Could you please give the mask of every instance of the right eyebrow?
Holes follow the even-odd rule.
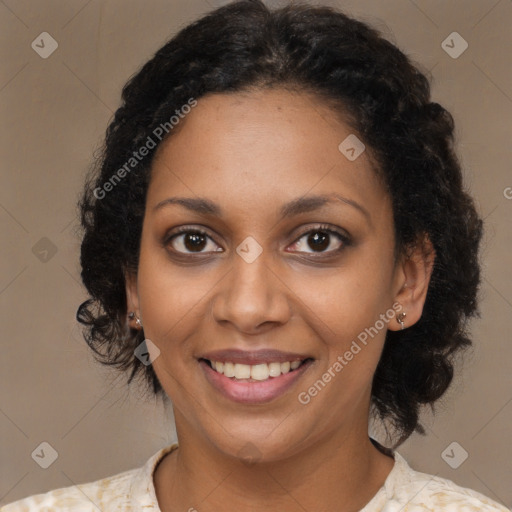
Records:
[[[178,204],[194,212],[206,215],[213,215],[221,217],[223,216],[220,206],[205,198],[170,197],[159,202],[153,209],[154,212],[169,205],[174,204]]]

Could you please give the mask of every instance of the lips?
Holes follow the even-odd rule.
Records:
[[[205,354],[199,358],[200,366],[208,382],[225,397],[235,402],[247,404],[257,404],[269,402],[281,396],[297,382],[313,363],[313,359],[309,355],[271,350],[246,351],[230,349],[211,352]],[[267,370],[281,366],[282,371],[272,373]],[[230,367],[230,371],[225,370]]]

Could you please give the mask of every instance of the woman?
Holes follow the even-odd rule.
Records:
[[[142,467],[102,480],[33,496],[4,507],[4,512],[42,510],[279,511],[505,511],[504,507],[482,495],[441,478],[414,471],[394,449],[415,431],[423,432],[418,420],[421,406],[434,403],[447,390],[453,375],[452,357],[471,343],[464,325],[476,312],[479,280],[478,251],[483,225],[463,187],[461,170],[453,149],[453,122],[449,113],[431,100],[428,81],[399,50],[368,26],[326,7],[291,6],[271,12],[259,1],[239,1],[217,10],[186,28],[162,48],[123,89],[123,102],[107,132],[104,152],[82,198],[82,279],[92,298],[80,306],[77,317],[86,327],[86,339],[101,361],[144,378],[154,392],[173,401],[178,443],[160,450]],[[395,441],[390,450],[367,436],[370,417],[381,419]]]

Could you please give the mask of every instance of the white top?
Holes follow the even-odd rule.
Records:
[[[177,448],[179,444],[175,443],[162,449],[152,456],[141,468],[130,470],[93,482],[62,488],[28,497],[1,507],[0,512],[99,512],[133,512],[137,511],[152,512],[161,512],[156,496],[153,480],[153,473],[160,460],[169,452]],[[394,452],[395,463],[384,484],[373,498],[360,512],[509,512],[508,509],[476,491],[460,487],[449,480],[415,471],[410,467],[402,456]]]

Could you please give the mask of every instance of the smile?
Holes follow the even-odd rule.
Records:
[[[302,360],[262,363],[252,365],[225,361],[221,362],[204,359],[199,360],[200,365],[208,381],[216,391],[220,392],[223,396],[238,403],[251,404],[265,403],[273,400],[284,394],[306,372],[313,362],[312,357]]]

